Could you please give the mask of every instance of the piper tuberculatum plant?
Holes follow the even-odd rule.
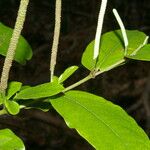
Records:
[[[25,39],[20,35],[23,25],[29,0],[21,0],[16,23],[14,30],[0,23],[0,39],[4,39],[0,45],[0,54],[6,56],[6,57],[2,73],[1,82],[0,107],[0,115],[9,114],[14,115],[18,114],[20,109],[25,108],[23,109],[35,108],[44,111],[48,111],[53,106],[56,110],[64,119],[68,127],[76,129],[80,135],[84,137],[95,149],[100,150],[150,150],[150,142],[148,137],[144,131],[138,126],[134,119],[129,116],[122,108],[108,101],[102,97],[98,96],[82,91],[72,90],[83,83],[103,73],[126,63],[126,58],[145,61],[150,61],[150,44],[148,44],[148,37],[145,33],[135,30],[126,30],[117,11],[114,8],[113,12],[121,29],[112,31],[102,34],[102,29],[105,12],[107,4],[107,0],[102,0],[102,4],[101,4],[95,40],[91,41],[83,53],[81,62],[83,66],[89,70],[89,75],[79,81],[68,87],[64,87],[64,83],[78,68],[78,66],[71,66],[68,68],[58,77],[54,75],[55,69],[61,24],[61,0],[56,0],[54,39],[53,40],[50,65],[50,75],[51,81],[49,82],[34,86],[23,86],[21,82],[13,81],[8,83],[9,72],[13,59],[19,63],[23,64],[32,57],[32,49]],[[15,150],[15,149],[20,150],[26,149],[23,143],[10,129],[0,130],[0,149]],[[5,38],[2,36],[7,35]]]

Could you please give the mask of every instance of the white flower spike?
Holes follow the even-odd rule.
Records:
[[[95,39],[94,52],[93,59],[96,59],[98,57],[99,53],[100,41],[101,37],[102,29],[104,18],[106,8],[107,4],[107,0],[102,0],[101,6],[98,19],[97,29],[95,37]]]
[[[127,54],[128,40],[126,32],[125,27],[116,9],[113,9],[113,13],[121,29],[122,35],[124,40],[125,50],[125,56]]]

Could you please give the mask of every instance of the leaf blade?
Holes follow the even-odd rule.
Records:
[[[138,49],[140,50],[135,53],[137,54],[132,55],[128,55],[125,57],[132,59],[146,61],[150,61],[150,44],[148,44],[146,45],[140,49]]]
[[[16,94],[15,99],[36,99],[48,97],[55,95],[61,92],[64,88],[63,86],[55,82],[50,82],[52,83],[46,83],[32,87],[25,88],[25,89]]]
[[[2,129],[4,130],[0,130],[0,149],[3,150],[16,150],[14,149],[21,150],[25,150],[24,144],[23,144],[22,140],[15,135],[11,130],[7,129]]]
[[[99,150],[104,149],[111,150],[115,149],[122,150],[130,149],[139,150],[139,147],[144,148],[142,149],[149,150],[150,146],[149,140],[147,136],[143,131],[136,123],[133,119],[126,114],[121,108],[107,101],[100,97],[90,94],[88,94],[84,92],[74,91],[69,91],[71,92],[67,92],[64,96],[51,100],[52,105],[64,118],[67,124],[70,128],[75,128],[79,133],[81,135],[91,144],[97,149]]]
[[[12,100],[5,100],[5,106],[8,112],[13,115],[17,115],[19,113],[20,109],[20,107],[18,103]]]
[[[6,95],[6,98],[9,99],[17,92],[21,89],[22,83],[20,82],[13,81],[9,83]]]
[[[58,80],[60,84],[61,83],[62,83],[72,75],[78,68],[78,66],[72,66],[68,68],[67,68],[61,75]]]
[[[27,60],[30,60],[32,56],[32,51],[31,47],[28,43],[23,36],[20,36],[17,46],[15,55],[14,60],[21,64],[25,64]],[[11,37],[12,37],[13,29],[10,28],[1,23],[0,24],[0,54],[4,56],[6,56],[10,41]]]
[[[113,31],[108,32],[104,34],[103,33],[101,40],[100,53],[97,61],[95,60],[93,60],[94,46],[94,41],[91,42],[87,47],[83,54],[81,62],[82,62],[83,66],[85,66],[88,70],[93,71],[91,70],[97,69],[102,71],[106,71],[116,67],[117,66],[125,61],[124,58],[124,49],[123,38],[120,30],[115,30]],[[129,42],[127,53],[128,56],[142,44],[146,37],[146,35],[142,32],[135,30],[126,30]]]

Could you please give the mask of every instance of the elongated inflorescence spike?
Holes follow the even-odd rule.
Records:
[[[94,52],[93,59],[96,59],[97,58],[99,54],[100,42],[101,38],[102,30],[104,19],[104,17],[106,9],[107,4],[107,0],[102,0],[101,6],[98,19],[97,29],[95,37],[95,39]]]
[[[113,13],[121,29],[122,35],[124,40],[125,50],[125,56],[127,54],[128,40],[126,32],[125,27],[121,19],[121,18],[118,13],[116,9],[113,9]]]
[[[50,67],[51,81],[53,80],[54,72],[56,63],[57,55],[59,40],[60,33],[61,23],[61,14],[62,4],[62,0],[56,0],[55,15],[55,24],[54,35],[52,49],[51,56]]]
[[[5,93],[5,91],[7,88],[7,84],[9,76],[10,69],[12,65],[13,57],[14,59],[15,52],[18,42],[21,32],[23,28],[23,25],[25,20],[27,8],[29,1],[30,0],[21,0],[19,9],[18,14],[16,21],[14,30],[12,36],[12,38],[11,38],[8,50],[5,60],[2,73],[1,78],[0,89],[2,93]]]

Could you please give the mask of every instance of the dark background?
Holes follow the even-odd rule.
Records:
[[[119,105],[125,109],[131,116],[133,116],[140,126],[150,135],[150,108],[149,104],[150,96],[150,63],[146,62],[132,61],[125,65],[103,74],[104,75],[98,77],[94,80],[89,81],[77,88],[102,96]],[[45,113],[38,110],[22,110],[20,114],[16,116],[0,116],[0,128],[11,128],[16,134],[22,138],[28,150],[94,150],[83,138],[79,136],[75,130],[68,129],[63,120],[52,108],[49,112]],[[66,84],[66,86],[71,84],[86,76],[87,72],[80,62],[82,53],[89,42],[94,39],[99,9],[101,0],[63,0],[62,20],[62,24],[58,58],[56,70],[56,75],[60,75],[63,71],[63,70],[72,65],[79,65],[80,69],[72,77]],[[32,47],[34,54],[32,60],[27,63],[26,66],[22,66],[16,63],[12,67],[10,75],[10,80],[15,80],[23,82],[25,84],[35,85],[49,81],[49,61],[53,35],[54,24],[55,0],[30,0],[26,22],[22,34],[28,41]],[[150,35],[150,0],[109,0],[104,24],[103,33],[111,30],[118,29],[118,25],[112,14],[112,9],[116,7],[127,29],[137,29],[144,32],[148,35]],[[13,28],[19,4],[19,0],[0,0],[0,21]],[[4,58],[0,56],[0,66],[2,69]]]

